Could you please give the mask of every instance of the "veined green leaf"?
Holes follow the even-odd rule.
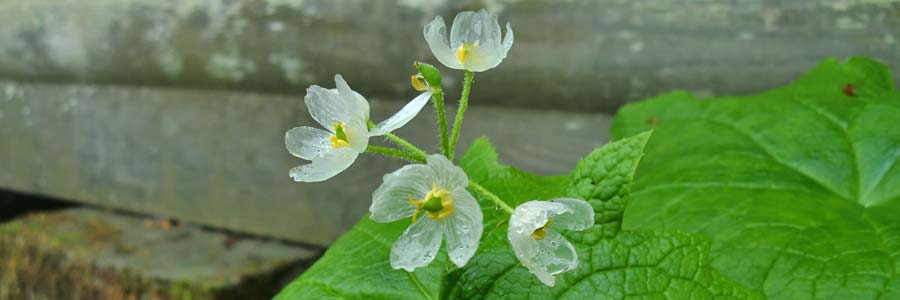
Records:
[[[563,231],[564,235],[577,247],[579,267],[557,277],[556,285],[551,288],[544,285],[518,262],[507,242],[505,228],[486,235],[479,251],[466,267],[449,272],[442,288],[442,299],[704,299],[755,299],[759,297],[709,268],[707,257],[709,242],[684,232],[670,231],[619,231],[634,172],[641,158],[643,148],[650,136],[648,132],[602,146],[584,158],[570,175],[557,178],[555,183],[547,182],[536,183],[534,177],[497,163],[495,154],[485,140],[477,141],[461,164],[474,178],[490,178],[491,188],[508,203],[517,204],[531,200],[547,200],[557,197],[574,197],[586,200],[595,208],[595,226],[583,232]]]
[[[698,99],[688,93],[677,92],[622,108],[613,125],[613,136],[622,137],[653,129],[654,137],[647,146],[645,158],[638,170],[630,204],[625,215],[625,229],[682,229],[712,238],[711,257],[713,267],[744,285],[774,299],[900,299],[900,162],[900,94],[894,89],[891,76],[884,65],[864,58],[852,58],[845,62],[828,59],[789,86],[750,96]]]

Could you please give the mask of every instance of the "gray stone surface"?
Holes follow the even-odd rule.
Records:
[[[174,224],[170,222],[83,208],[75,208],[56,212],[31,214],[0,225],[0,299],[243,299],[270,299],[281,286],[279,281],[298,265],[307,265],[319,255],[321,249],[285,245],[278,242],[249,238],[238,239],[225,233],[209,231],[189,224]]]
[[[744,0],[728,1],[608,0],[540,1],[482,0],[461,1],[441,0],[193,0],[171,1],[145,0],[44,0],[36,1],[0,0],[0,77],[15,79],[218,87],[298,93],[311,83],[329,82],[334,73],[341,73],[368,95],[398,96],[409,91],[407,80],[414,59],[436,62],[422,39],[422,26],[437,14],[450,21],[457,10],[486,7],[513,24],[517,40],[506,61],[495,70],[478,75],[475,95],[483,101],[503,105],[613,112],[622,102],[648,97],[672,89],[690,89],[703,95],[738,94],[768,89],[788,82],[827,56],[865,55],[883,60],[900,72],[900,5],[897,1],[813,0],[771,1]],[[448,71],[448,86],[458,86],[461,74]]]
[[[317,126],[306,111],[301,95],[289,96],[166,88],[121,87],[72,84],[41,84],[0,81],[0,187],[91,203],[103,206],[179,218],[186,221],[317,244],[326,245],[355,223],[368,210],[372,191],[380,184],[382,175],[399,167],[402,163],[378,156],[364,155],[347,171],[324,183],[306,184],[293,182],[287,173],[290,168],[306,162],[292,156],[285,150],[283,138],[286,130],[299,125]],[[471,102],[460,145],[462,151],[475,136],[486,135],[496,143],[502,161],[529,171],[544,174],[562,173],[572,168],[580,157],[608,140],[609,117],[605,115],[488,107],[477,98]],[[423,146],[437,144],[432,110],[429,106],[412,123],[396,132]],[[373,120],[380,121],[405,103],[373,100],[372,104]]]

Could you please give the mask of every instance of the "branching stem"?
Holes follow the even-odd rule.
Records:
[[[475,190],[479,193],[483,195],[495,204],[510,214],[514,213],[514,209],[504,202],[497,196],[482,186],[475,182],[469,180],[469,187]]]

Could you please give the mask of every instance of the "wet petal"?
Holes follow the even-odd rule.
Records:
[[[450,68],[457,69],[462,69],[462,64],[459,63],[455,55],[454,50],[450,48],[446,34],[446,29],[444,20],[438,16],[431,22],[425,26],[424,33],[426,41],[434,55],[441,63]]]
[[[453,204],[455,209],[453,214],[444,219],[442,224],[442,228],[446,238],[446,242],[449,258],[459,267],[463,267],[474,254],[479,244],[483,229],[483,217],[482,212],[477,202],[470,193],[463,188],[459,188],[451,192],[451,196],[454,200]]]
[[[508,52],[511,48],[513,44],[514,40],[514,36],[513,31],[510,24],[508,22],[506,25],[506,32],[502,44],[503,51],[501,53],[501,60],[506,57]]]
[[[325,154],[314,159],[311,163],[293,168],[289,172],[290,176],[296,181],[309,182],[317,182],[325,180],[334,176],[349,167],[355,160],[359,153],[353,149],[345,147],[326,152]]]
[[[431,188],[431,183],[426,178],[430,177],[431,171],[427,166],[420,164],[410,164],[384,176],[382,184],[377,188],[373,194],[373,201],[369,209],[371,213],[370,218],[375,221],[384,223],[394,221],[412,216],[415,210],[408,200],[410,196],[415,199],[422,199]]]
[[[428,265],[435,257],[440,247],[442,238],[442,234],[440,226],[436,221],[426,217],[411,225],[407,229],[393,245],[391,249],[390,262],[393,269],[404,269],[409,272],[415,271],[414,269]]]
[[[287,149],[292,155],[308,160],[312,160],[332,149],[329,141],[330,133],[321,129],[304,126],[294,128],[286,132],[285,137],[285,142]]]
[[[357,107],[353,112],[361,119],[364,121],[369,118],[369,104],[367,100],[360,94],[352,90],[347,83],[342,77],[341,75],[337,74],[335,77],[336,88],[341,97],[345,98],[345,101],[349,103],[355,102]]]
[[[549,218],[566,212],[570,209],[562,203],[543,201],[529,201],[516,207],[510,219],[509,228],[510,233],[515,232],[520,235],[526,235],[530,237],[531,233],[545,225]]]
[[[359,101],[355,98],[347,97],[342,96],[337,89],[326,89],[316,85],[308,87],[304,100],[312,117],[327,130],[332,131],[335,123],[342,122],[347,122],[353,119],[360,119],[365,108],[361,106]],[[336,74],[336,83],[340,77]]]
[[[466,43],[474,45],[468,51],[463,68],[473,72],[481,72],[496,67],[505,57],[513,41],[511,26],[507,23],[507,33],[504,39],[496,16],[483,9],[477,12],[460,12],[455,18],[451,30],[451,49],[455,49]]]
[[[442,188],[453,191],[459,188],[465,188],[468,184],[468,179],[465,172],[461,168],[456,166],[445,157],[439,154],[433,154],[426,157],[427,165],[432,171],[428,179],[437,184]]]
[[[482,72],[495,67],[502,61],[497,55],[497,50],[484,47],[474,47],[469,52],[467,56],[466,62],[464,65],[466,70],[474,72]]]
[[[500,47],[501,43],[501,29],[497,20],[497,16],[490,13],[483,9],[478,12],[478,17],[480,18],[482,25],[481,39],[479,44],[483,47],[486,47],[490,49],[496,49]]]
[[[450,42],[451,49],[455,49],[465,43],[471,43],[480,42],[482,29],[483,25],[481,19],[477,13],[472,11],[464,11],[457,14],[454,19],[451,29]]]
[[[355,91],[353,91],[356,100],[362,108],[365,118],[368,119],[370,115],[370,111],[369,104],[366,98],[359,93]]]
[[[379,136],[393,131],[403,126],[414,118],[428,102],[433,92],[428,91],[419,95],[407,104],[398,112],[386,120],[378,124],[370,133],[371,136]]]
[[[571,230],[584,230],[589,228],[594,225],[594,211],[592,206],[585,201],[579,199],[569,198],[558,198],[551,201],[562,204],[568,207],[568,212],[567,212],[553,216],[553,220],[552,227]]]
[[[358,119],[353,119],[347,122],[346,121],[345,133],[347,137],[347,140],[351,148],[360,153],[365,152],[369,142],[370,133],[366,124],[364,120]]]
[[[555,285],[555,280],[554,276],[560,274],[577,267],[577,254],[573,245],[557,232],[548,229],[546,237],[540,240],[533,239],[530,235],[522,235],[509,231],[508,237],[515,253],[520,262],[543,283],[551,287]]]

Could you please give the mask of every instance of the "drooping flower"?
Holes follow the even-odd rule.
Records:
[[[328,89],[315,85],[309,87],[304,100],[312,117],[327,130],[304,126],[293,128],[285,133],[285,143],[289,152],[293,155],[312,162],[291,169],[289,173],[295,181],[312,182],[322,181],[332,177],[349,167],[355,160],[359,154],[365,152],[370,137],[383,135],[403,126],[415,117],[432,96],[430,91],[420,94],[394,115],[370,129],[367,125],[369,118],[369,103],[363,96],[352,90],[340,75],[335,75],[336,89]]]
[[[439,250],[443,238],[446,242],[448,255],[453,263],[462,268],[475,253],[483,230],[482,225],[483,215],[477,202],[466,189],[468,178],[462,169],[453,165],[445,156],[434,154],[427,157],[427,164],[411,164],[384,176],[384,183],[373,193],[373,201],[370,207],[370,218],[377,222],[387,223],[411,217],[412,223],[392,246],[390,258],[391,266],[395,269],[404,269],[411,272],[416,268],[428,265],[435,257]]]
[[[508,22],[506,26],[506,36],[501,38],[501,29],[496,17],[483,9],[477,12],[470,11],[460,12],[454,19],[451,29],[449,45],[444,20],[439,16],[424,27],[424,35],[427,43],[437,59],[447,67],[455,69],[462,69],[474,72],[481,72],[496,67],[506,56],[513,43],[513,32]]]
[[[558,198],[551,201],[529,201],[518,206],[512,215],[509,222],[508,238],[517,257],[522,264],[542,282],[550,287],[554,286],[555,276],[577,267],[578,258],[574,246],[554,229],[583,230],[592,227],[594,220],[594,212],[590,204],[582,200],[569,198]]]

